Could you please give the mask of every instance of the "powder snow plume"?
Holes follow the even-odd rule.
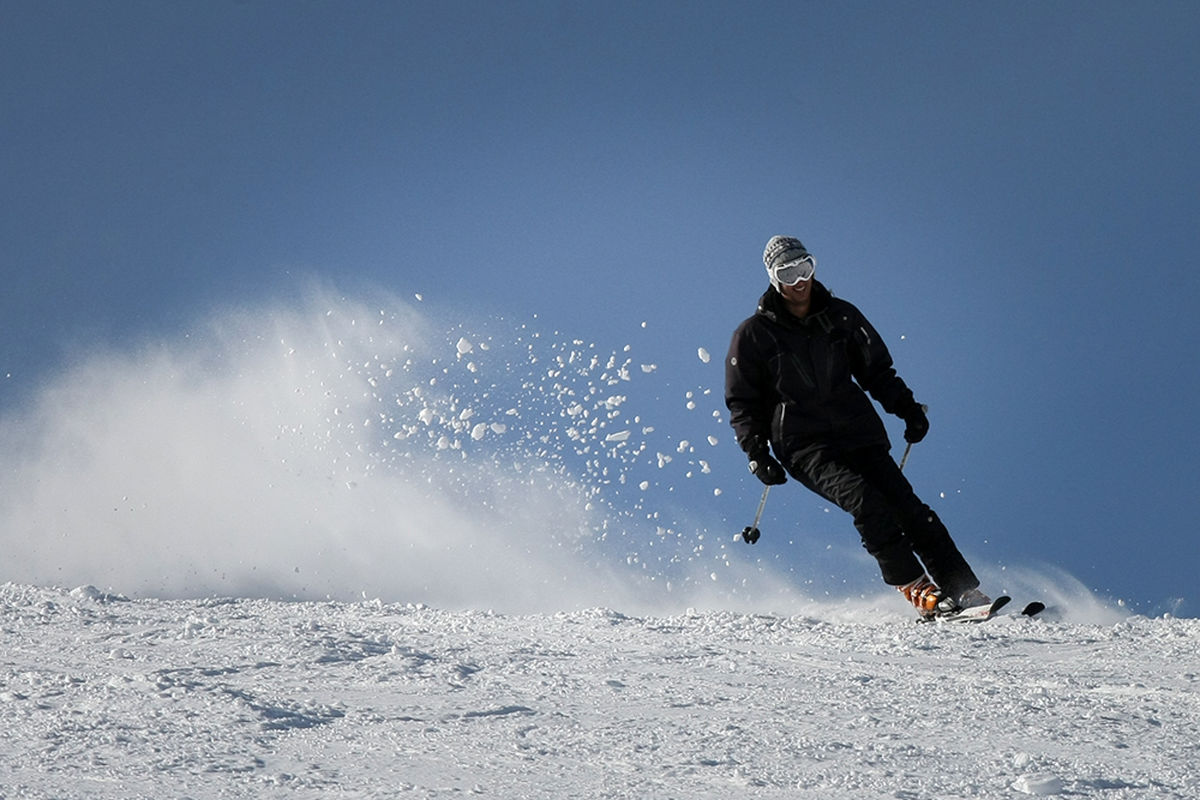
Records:
[[[710,470],[693,443],[656,434],[651,409],[632,408],[629,388],[654,376],[654,365],[638,363],[627,346],[610,349],[539,331],[526,323],[441,324],[426,309],[394,299],[369,304],[315,289],[303,303],[214,314],[203,330],[177,340],[91,354],[44,386],[33,404],[0,420],[0,436],[8,466],[0,482],[0,535],[5,553],[3,580],[65,586],[93,584],[136,595],[174,598],[217,595],[344,599],[365,596],[454,607],[543,610],[599,605],[622,608],[661,604],[663,596],[694,603],[697,592],[744,584],[746,578],[696,519],[674,527],[651,498],[668,472],[680,480],[704,478]],[[714,448],[724,423],[710,418],[695,439]],[[757,596],[787,590],[767,574],[755,574]],[[703,389],[686,392],[690,406]]]
[[[0,581],[62,587],[92,585],[132,596],[170,598],[370,599],[511,612],[551,612],[596,607],[660,613],[693,607],[858,618],[864,613],[905,613],[854,539],[849,520],[822,520],[800,491],[771,504],[771,544],[748,549],[731,536],[747,522],[759,493],[731,444],[720,393],[721,370],[704,347],[669,354],[671,370],[659,370],[645,335],[634,344],[601,345],[542,327],[538,320],[463,320],[461,312],[389,297],[347,298],[328,288],[313,288],[302,300],[214,313],[184,336],[92,351],[39,387],[30,403],[0,416],[0,548]],[[988,588],[1038,597],[1106,619],[1112,612],[1072,577],[1054,569],[997,571],[980,563]]]

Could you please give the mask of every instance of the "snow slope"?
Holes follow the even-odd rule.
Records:
[[[85,587],[71,591],[7,584],[0,587],[0,796],[7,798],[495,797],[500,798],[929,798],[1046,796],[1191,800],[1200,795],[1196,758],[1200,753],[1200,620],[1129,618],[1105,624],[1073,622],[1068,608],[1041,621],[1009,616],[981,625],[915,625],[900,611],[853,622],[856,608],[840,607],[828,618],[713,612],[635,617],[604,609],[517,615],[365,602],[284,602],[246,599],[128,600]]]

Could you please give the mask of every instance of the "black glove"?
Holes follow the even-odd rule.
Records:
[[[787,479],[786,473],[778,461],[770,455],[769,451],[763,449],[750,454],[749,470],[765,485],[777,485],[785,483]]]
[[[906,428],[904,434],[905,441],[909,443],[918,443],[927,435],[930,426],[926,412],[926,406],[915,403],[902,413],[901,418],[906,422]]]

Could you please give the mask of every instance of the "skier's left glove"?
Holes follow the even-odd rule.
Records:
[[[771,454],[769,445],[763,436],[755,434],[740,443],[749,457],[749,470],[764,484],[768,486],[782,484],[787,481],[787,476],[783,467]]]
[[[770,455],[769,450],[763,449],[750,454],[749,470],[766,486],[785,484],[787,480],[786,473],[780,463]]]
[[[905,421],[906,425],[904,436],[905,441],[909,443],[918,443],[927,435],[930,426],[926,412],[926,406],[914,402],[911,406],[904,410],[900,416]]]

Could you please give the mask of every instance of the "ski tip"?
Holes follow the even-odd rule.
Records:
[[[1032,617],[1037,615],[1046,609],[1045,604],[1039,601],[1032,601],[1025,606],[1022,611],[1021,614],[1028,617]]]

